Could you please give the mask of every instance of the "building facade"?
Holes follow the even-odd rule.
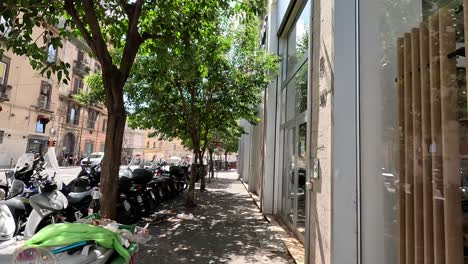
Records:
[[[83,41],[78,39],[70,39],[63,42],[63,48],[59,50],[59,56],[65,62],[71,64],[70,75],[70,85],[60,85],[58,88],[58,101],[56,113],[57,125],[57,135],[58,143],[57,148],[60,152],[58,156],[59,160],[66,160],[67,157],[72,156],[75,161],[85,157],[94,152],[103,152],[106,137],[107,111],[102,103],[96,103],[86,106],[80,105],[73,96],[86,89],[84,79],[87,74],[100,72],[101,68],[97,60],[88,55],[89,49]]]
[[[162,140],[157,136],[153,136],[151,131],[147,130],[145,132],[145,143],[144,154],[146,159],[164,160],[168,161],[171,157],[175,157],[184,160],[191,159],[192,155],[192,152],[183,146],[181,140],[176,139],[172,140]]]
[[[280,69],[266,89],[263,102],[259,107],[260,122],[255,126],[242,123],[249,133],[243,136],[239,148],[240,176],[251,191],[260,197],[263,212],[277,217],[304,243],[306,263],[468,263],[467,229],[468,172],[467,78],[465,48],[468,41],[464,35],[468,30],[468,1],[422,0],[338,0],[332,1],[318,0],[300,1],[270,0],[265,20],[263,44],[266,50],[281,57]]]
[[[52,63],[62,61],[71,64],[69,84],[59,83],[54,74],[49,78],[40,75],[38,71],[33,70],[26,56],[18,56],[8,51],[3,56],[0,61],[0,167],[6,167],[16,163],[17,158],[26,152],[38,152],[45,151],[48,139],[52,137],[57,141],[58,158],[62,161],[64,156],[71,156],[76,159],[89,153],[101,149],[105,141],[105,123],[107,112],[102,105],[80,106],[77,101],[73,99],[73,95],[86,88],[82,78],[91,71],[100,71],[99,64],[87,55],[88,48],[80,41],[76,39],[63,39],[63,48],[56,50],[49,46],[47,62]],[[38,37],[40,32],[35,32]]]
[[[132,129],[126,124],[124,132],[124,136],[122,150],[122,164],[126,164],[131,161],[132,157],[136,155],[143,155],[145,147],[145,131],[140,129]]]

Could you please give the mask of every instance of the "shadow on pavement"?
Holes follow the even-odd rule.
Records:
[[[191,213],[195,216],[193,220],[180,220],[173,213],[160,223],[149,227],[150,233],[153,237],[146,245],[141,247],[135,263],[261,263],[294,263],[284,246],[277,236],[270,228],[242,185],[235,177],[213,179],[207,186],[209,191],[203,193],[197,193],[198,206],[190,210],[183,208],[184,197],[179,198],[171,204],[177,213]]]

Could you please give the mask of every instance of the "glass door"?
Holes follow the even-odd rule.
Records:
[[[285,221],[293,231],[295,231],[300,239],[303,240],[305,232],[306,214],[306,193],[305,189],[306,179],[306,154],[307,144],[306,140],[307,134],[307,124],[301,120],[302,123],[295,122],[289,127],[284,128],[284,149],[283,194],[283,216]]]
[[[285,128],[284,155],[284,159],[283,186],[283,215],[288,225],[295,226],[295,191],[295,177],[296,173],[295,160],[295,127],[290,128]]]

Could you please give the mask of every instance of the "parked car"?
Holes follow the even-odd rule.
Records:
[[[86,166],[95,165],[100,164],[104,156],[104,152],[94,152],[96,153],[92,153],[87,157],[81,160],[81,166]]]

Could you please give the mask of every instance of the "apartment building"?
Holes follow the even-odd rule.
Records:
[[[94,151],[102,149],[105,141],[105,124],[107,113],[103,105],[81,106],[73,99],[73,95],[86,88],[82,79],[90,72],[100,70],[99,64],[86,53],[88,49],[84,43],[77,39],[64,39],[63,47],[57,50],[49,46],[47,62],[52,63],[59,61],[68,62],[71,66],[69,84],[59,83],[54,74],[49,78],[42,76],[32,68],[27,57],[19,56],[7,51],[0,60],[0,167],[7,167],[16,162],[17,158],[26,152],[37,152],[44,151],[47,145],[47,140],[52,137],[57,141],[57,154],[60,160],[64,155],[78,157]]]

